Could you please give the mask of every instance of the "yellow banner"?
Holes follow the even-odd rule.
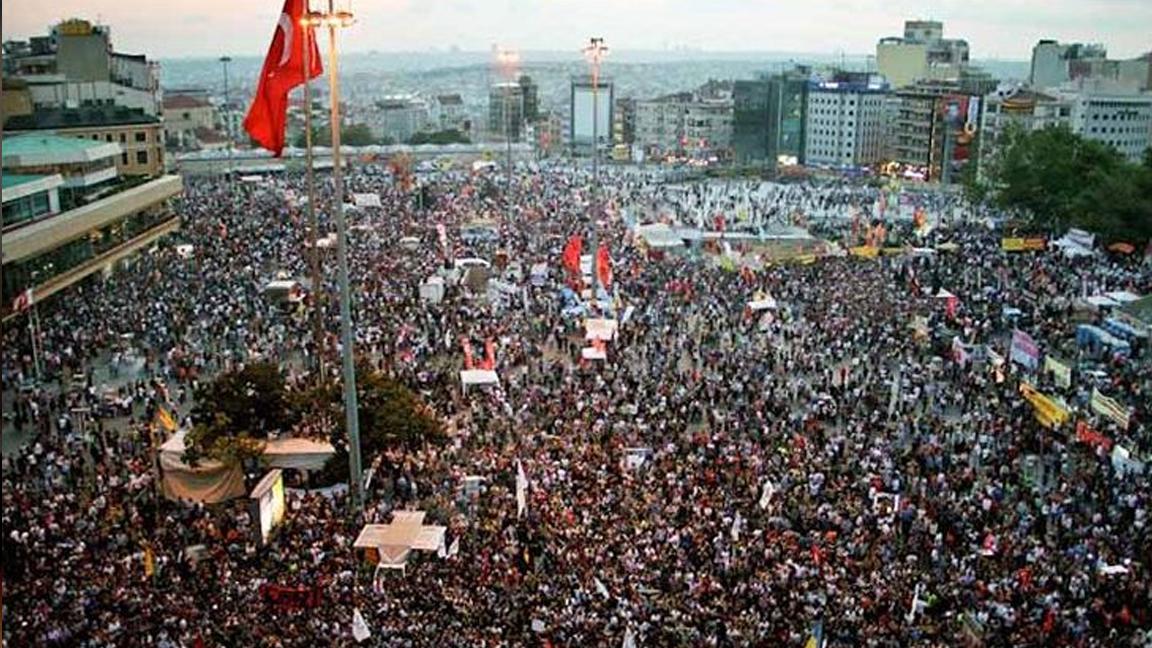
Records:
[[[1042,238],[1003,238],[1001,245],[1003,251],[1008,252],[1034,251],[1046,249],[1046,239]]]
[[[1052,373],[1055,384],[1059,387],[1066,388],[1071,385],[1071,367],[1050,356],[1045,356],[1045,361],[1044,370]]]
[[[851,255],[863,258],[872,259],[877,257],[879,253],[879,248],[872,246],[859,246],[850,248],[849,251]]]
[[[1043,425],[1050,428],[1067,422],[1070,418],[1070,414],[1067,409],[1054,400],[1036,390],[1033,386],[1025,382],[1021,382],[1019,390],[1023,397],[1033,406],[1036,419]]]

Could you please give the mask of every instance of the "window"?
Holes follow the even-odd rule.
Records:
[[[129,157],[127,152],[126,151],[121,153],[121,164],[126,166],[129,162]]]
[[[119,134],[119,140],[122,144],[127,142],[127,134],[123,132]]]
[[[105,141],[108,142],[112,142],[113,140],[113,136],[110,132],[105,135]]]
[[[186,120],[190,119],[190,113],[188,112],[183,112],[182,114],[182,118]]]
[[[143,131],[135,132],[135,142],[147,142],[147,133]]]
[[[146,165],[148,162],[148,151],[136,151],[136,163],[142,165]]]

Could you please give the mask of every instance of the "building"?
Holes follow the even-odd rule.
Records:
[[[214,106],[206,100],[192,95],[168,94],[163,101],[163,118],[166,144],[170,148],[181,150],[196,149],[201,147],[197,134],[198,132],[215,131],[219,122],[219,116]],[[211,139],[215,140],[217,136],[213,135]]]
[[[700,98],[685,105],[682,147],[687,156],[699,158],[714,158],[726,160],[731,159],[731,153],[733,130],[733,104],[731,98]]]
[[[1067,100],[1027,87],[1008,87],[986,95],[984,99],[985,105],[981,120],[981,143],[979,153],[979,171],[982,177],[991,162],[1003,147],[1005,135],[1010,129],[1015,128],[1025,131],[1034,131],[1049,127],[1063,126],[1071,128],[1071,104]]]
[[[383,98],[375,103],[376,110],[368,116],[367,121],[374,137],[398,143],[407,142],[414,134],[425,131],[430,119],[429,105],[422,99],[413,95],[395,95]]]
[[[1055,92],[1056,96],[1070,104],[1070,124],[1073,131],[1085,138],[1103,143],[1113,148],[1129,161],[1136,163],[1141,161],[1146,150],[1152,146],[1152,93],[1133,91],[1125,84],[1098,79],[1092,80],[1084,79],[1077,83],[1063,86]]]
[[[5,42],[5,75],[26,82],[34,108],[71,108],[112,105],[138,109],[151,116],[160,116],[162,109],[158,64],[147,60],[145,56],[116,52],[112,47],[110,27],[72,18],[56,25],[47,37],[35,37],[26,42]]]
[[[431,117],[438,130],[455,130],[468,135],[471,131],[471,120],[459,93],[438,95],[432,103],[432,112]]]
[[[1045,39],[1038,42],[1033,48],[1029,78],[1029,85],[1040,90],[1056,87],[1073,79],[1073,74],[1077,69],[1082,74],[1086,66],[1090,69],[1092,62],[1107,60],[1107,52],[1102,44],[1091,44],[1087,45],[1079,43],[1062,44],[1054,40]]]
[[[565,121],[561,115],[555,112],[550,111],[540,115],[534,126],[535,144],[538,157],[550,157],[568,149],[568,144],[565,138],[568,132]]]
[[[804,156],[805,164],[836,167],[849,166],[868,166],[885,160],[887,117],[889,87],[882,77],[876,75],[839,73],[828,80],[815,80],[810,83],[805,118]]]
[[[943,23],[936,21],[915,21],[905,21],[903,37],[885,37],[878,42],[876,58],[878,70],[894,88],[905,87],[920,79],[936,80],[957,78],[969,61],[969,45],[964,39],[943,39]]]
[[[26,133],[51,134],[89,139],[95,141],[119,144],[121,151],[116,163],[119,175],[138,176],[153,176],[161,174],[165,167],[163,127],[159,119],[142,111],[114,106],[90,106],[78,109],[40,109],[29,115],[20,115],[8,118],[4,125],[4,135]]]
[[[171,209],[170,200],[182,193],[182,178],[169,175],[147,178],[128,178],[116,171],[121,143],[39,134],[4,138],[2,150],[3,170],[2,298],[0,316],[11,317],[13,300],[30,288],[36,303],[99,273],[110,274],[117,265],[179,228],[179,216]]]
[[[960,172],[978,148],[983,101],[982,96],[970,93],[959,81],[925,81],[895,90],[890,103],[891,119],[887,134],[887,152],[889,159],[901,165],[901,172],[905,177],[948,182],[958,181]]]
[[[621,160],[626,160],[632,157],[631,148],[636,139],[637,100],[629,97],[616,99],[613,126],[613,158]]]
[[[804,164],[805,130],[804,121],[811,70],[803,65],[774,75],[763,75],[760,79],[735,81],[733,87],[732,147],[736,163],[740,165],[755,165],[775,168],[777,164]]]
[[[615,89],[613,81],[609,77],[600,76],[594,85],[591,75],[578,75],[571,78],[570,89],[568,144],[574,155],[591,155],[594,141],[601,151],[611,147],[613,134],[612,129],[615,107]]]
[[[513,141],[520,141],[524,136],[524,129],[527,125],[535,123],[539,117],[538,86],[528,75],[521,75],[517,81],[504,82],[493,84],[489,91],[489,106],[488,127],[489,133],[504,138],[508,137],[510,132]]]
[[[636,118],[635,143],[641,147],[647,156],[657,156],[676,153],[682,150],[682,141],[685,130],[685,115],[687,105],[694,100],[691,92],[680,92],[649,100],[636,101]]]

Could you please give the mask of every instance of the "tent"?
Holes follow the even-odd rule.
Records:
[[[194,467],[184,462],[183,457],[186,447],[185,440],[186,432],[180,429],[160,447],[159,460],[162,473],[162,489],[164,496],[173,501],[188,501],[212,504],[246,496],[247,492],[245,486],[243,473],[239,464],[228,465],[218,461],[206,459],[202,460]]]
[[[434,276],[429,278],[420,285],[419,290],[420,300],[430,303],[439,303],[443,300],[445,292],[445,282],[442,277]]]
[[[595,340],[608,341],[612,341],[616,334],[619,325],[617,321],[613,319],[590,318],[585,321],[585,326],[586,332],[585,339],[589,341]]]
[[[408,557],[413,550],[428,551],[436,551],[443,548],[447,527],[422,524],[426,515],[424,511],[394,511],[391,524],[371,524],[364,526],[354,544],[355,549],[363,551],[369,561],[386,568],[405,570]]]
[[[492,370],[472,369],[465,369],[460,372],[463,392],[467,392],[468,387],[473,386],[498,385],[499,381],[497,372]]]
[[[289,438],[268,441],[262,455],[262,460],[267,467],[275,468],[305,470],[318,470],[322,468],[329,458],[335,454],[335,448],[328,442],[302,438]]]

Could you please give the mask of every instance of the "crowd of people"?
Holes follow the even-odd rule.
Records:
[[[1078,441],[1073,421],[1045,428],[1017,389],[1025,379],[1139,459],[1152,456],[1152,368],[1145,338],[1124,358],[1075,345],[1078,312],[1073,303],[1087,289],[1152,294],[1152,269],[1138,259],[1104,254],[1070,261],[1057,251],[1002,253],[1000,229],[956,217],[958,197],[917,196],[936,228],[918,233],[897,205],[888,206],[889,243],[932,252],[863,258],[830,254],[813,262],[732,267],[705,246],[654,256],[628,227],[652,219],[713,227],[713,211],[734,224],[797,224],[796,214],[822,215],[821,231],[853,245],[853,213],[880,219],[880,191],[845,181],[826,185],[668,185],[658,171],[606,171],[595,186],[587,169],[521,167],[506,196],[501,177],[442,169],[428,175],[434,199],[420,206],[384,166],[363,165],[346,177],[349,194],[379,195],[383,206],[349,209],[355,347],[379,368],[416,389],[453,432],[449,445],[389,451],[378,460],[363,519],[352,516],[344,493],[293,491],[285,519],[266,546],[257,546],[245,503],[206,506],[157,498],[149,427],[158,406],[187,414],[198,385],[222,371],[256,361],[276,361],[291,376],[307,375],[319,350],[308,312],[288,313],[262,290],[276,276],[309,277],[304,177],[292,174],[255,183],[188,177],[180,204],[181,232],[122,271],[39,304],[45,365],[37,384],[25,328],[4,329],[4,390],[18,391],[5,434],[27,434],[28,443],[3,459],[4,639],[13,646],[351,646],[354,609],[372,632],[366,644],[386,646],[802,646],[815,633],[828,646],[1142,646],[1152,642],[1148,476],[1119,468],[1106,451]],[[564,242],[595,227],[612,260],[612,315],[621,323],[604,361],[584,361],[582,320],[565,309],[562,287],[581,281],[560,265]],[[385,522],[397,508],[424,509],[458,551],[413,555],[404,574],[380,576],[351,547],[363,521]],[[422,298],[417,287],[454,258],[502,256],[488,283],[515,286],[515,293],[452,284],[442,303]],[[1007,349],[1014,328],[1078,365],[1070,386],[1014,364]],[[460,392],[461,338],[494,342],[499,386]],[[324,258],[324,355],[336,360],[338,323],[334,258]],[[1123,431],[1087,407],[1094,385],[1129,407],[1132,423]],[[495,240],[464,242],[459,228],[476,220],[495,224]],[[517,510],[517,466],[528,479],[526,512]],[[267,586],[317,595],[269,601]],[[544,281],[530,281],[528,269],[543,262],[550,270]],[[317,205],[329,204],[333,184],[324,176]],[[986,351],[957,362],[955,339],[965,348]],[[776,307],[753,311],[747,303],[767,295]],[[462,487],[466,475],[485,478],[477,492]],[[608,309],[586,302],[587,315]]]

